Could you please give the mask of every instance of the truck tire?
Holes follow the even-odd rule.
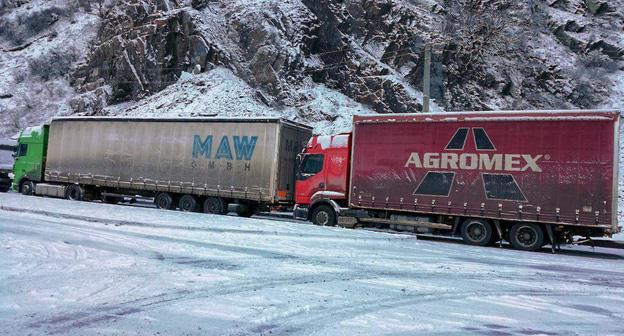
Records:
[[[536,251],[540,249],[544,244],[544,233],[542,229],[539,225],[532,223],[515,223],[511,228],[509,236],[510,242],[515,249],[527,251]]]
[[[24,180],[26,181],[21,182],[19,189],[20,193],[27,196],[35,194],[34,193],[35,187],[33,182],[28,180]]]
[[[323,226],[336,226],[336,214],[332,207],[325,205],[321,205],[316,207],[313,212],[311,218],[312,222],[316,225]]]
[[[84,190],[80,185],[76,184],[72,184],[67,187],[65,194],[66,199],[76,201],[83,201],[84,199]]]
[[[471,218],[464,221],[461,227],[461,234],[463,241],[467,244],[479,246],[490,246],[493,242],[494,232],[492,226],[487,220]]]
[[[181,197],[178,204],[178,208],[182,211],[187,212],[198,212],[199,210],[199,201],[196,196],[187,194]]]
[[[256,213],[256,206],[252,205],[247,205],[249,206],[239,207],[236,211],[237,215],[240,217],[246,217],[246,218],[250,217]]]
[[[154,202],[157,208],[161,209],[172,210],[174,209],[174,201],[172,196],[168,193],[158,193],[155,198]]]
[[[227,213],[227,205],[223,199],[218,197],[207,197],[204,202],[203,205],[203,211],[204,213],[215,214],[223,215]]]

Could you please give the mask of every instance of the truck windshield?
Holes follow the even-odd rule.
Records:
[[[324,155],[322,154],[310,154],[304,156],[303,160],[300,167],[300,174],[304,175],[313,175],[321,171],[323,167]]]

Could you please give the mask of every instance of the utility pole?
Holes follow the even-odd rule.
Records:
[[[423,107],[422,112],[430,112],[430,77],[431,55],[431,47],[428,43],[425,47],[424,64],[423,88]]]

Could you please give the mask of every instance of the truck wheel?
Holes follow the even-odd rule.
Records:
[[[196,196],[187,194],[182,196],[179,201],[178,207],[181,211],[188,212],[198,212],[199,210],[199,202]]]
[[[167,193],[158,193],[154,200],[155,205],[160,209],[173,210],[174,208],[174,201],[171,195]]]
[[[246,218],[250,217],[255,214],[256,210],[256,207],[252,205],[246,205],[248,206],[239,207],[236,211],[237,215],[240,217],[246,217]]]
[[[207,197],[203,205],[203,212],[206,213],[214,214],[218,214],[222,215],[227,213],[227,204],[221,198],[217,197]]]
[[[462,225],[461,230],[461,235],[464,242],[471,245],[484,246],[491,245],[492,241],[493,233],[492,225],[488,222],[484,220],[480,219],[466,219]]]
[[[27,181],[23,181],[20,185],[19,191],[24,195],[33,195],[34,193],[35,187],[33,182],[31,181],[25,180]]]
[[[314,209],[311,217],[312,221],[315,225],[326,226],[336,226],[336,215],[334,209],[327,205],[321,205]]]
[[[80,185],[76,184],[72,184],[67,187],[65,194],[65,196],[68,200],[81,201],[84,199],[84,191],[82,187]]]
[[[542,229],[539,225],[532,223],[518,223],[513,225],[510,231],[510,241],[513,247],[520,250],[529,251],[536,251],[540,249],[544,244],[544,233]]]

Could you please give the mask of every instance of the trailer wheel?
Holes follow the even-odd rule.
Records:
[[[23,195],[27,195],[27,196],[35,194],[34,193],[35,187],[33,182],[28,180],[24,180],[20,185],[19,190]]]
[[[82,187],[80,185],[76,184],[72,184],[67,187],[65,194],[65,197],[69,200],[77,201],[81,201],[84,200],[84,191]]]
[[[182,196],[179,201],[178,207],[181,211],[190,212],[198,212],[199,210],[199,202],[196,196],[187,194]]]
[[[540,249],[544,244],[544,233],[542,229],[539,225],[532,223],[518,223],[513,225],[510,231],[510,241],[513,247],[520,250],[529,251],[536,251]]]
[[[313,224],[323,226],[336,226],[336,215],[334,209],[327,205],[321,205],[316,207],[313,212],[311,217]]]
[[[155,198],[154,201],[155,205],[160,209],[173,210],[174,208],[174,201],[171,195],[167,193],[158,193]]]
[[[216,197],[207,197],[203,205],[203,213],[218,214],[223,215],[227,213],[227,205],[222,198]]]
[[[461,228],[461,235],[464,242],[471,245],[483,246],[487,246],[492,244],[493,231],[492,226],[489,222],[481,219],[476,219],[472,218],[464,221]]]

